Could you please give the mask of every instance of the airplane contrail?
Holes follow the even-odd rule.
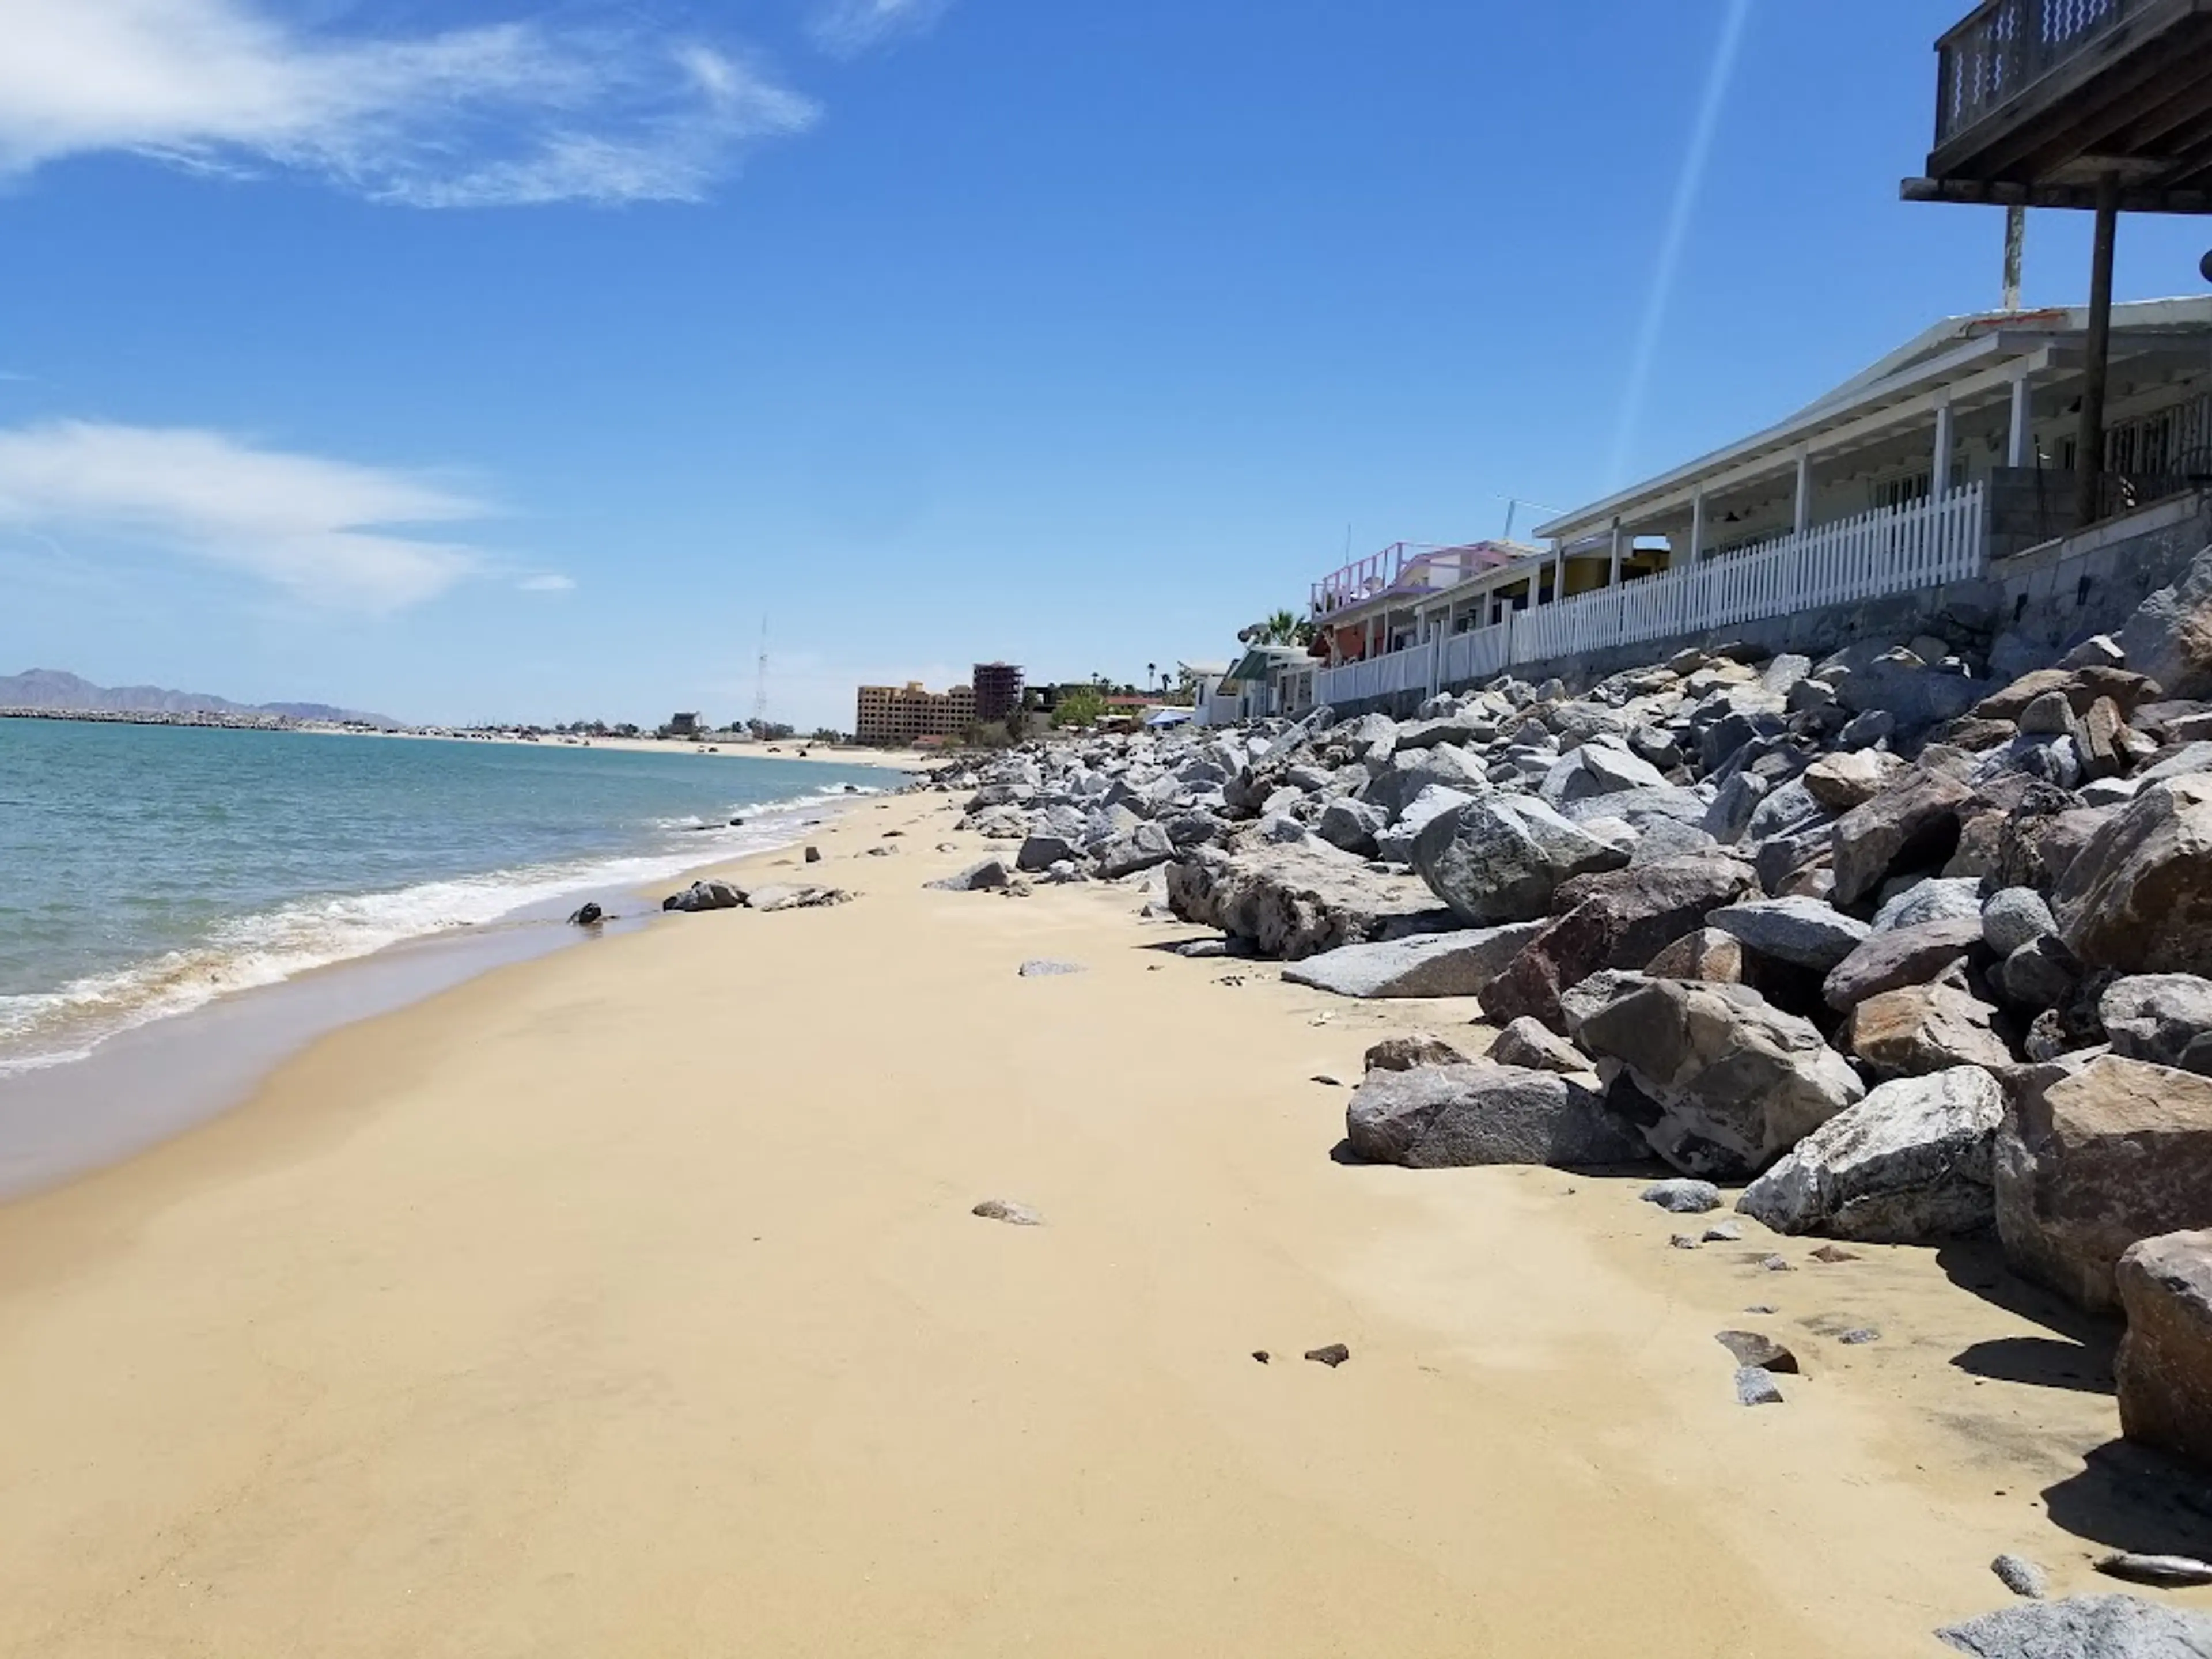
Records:
[[[1751,13],[1753,0],[1729,0],[1729,8],[1693,127],[1689,147],[1671,206],[1625,390],[1608,475],[1610,489],[1625,487],[1631,454],[1641,421],[1660,337],[1669,309],[1697,201],[1709,170],[1712,148]]]

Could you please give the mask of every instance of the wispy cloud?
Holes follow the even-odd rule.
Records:
[[[492,508],[424,477],[332,459],[259,448],[222,434],[193,428],[152,428],[75,422],[57,422],[0,431],[0,524],[71,538],[81,536],[185,556],[238,570],[315,606],[381,614],[432,599],[489,563],[476,548],[416,533],[422,526],[448,526],[487,517]]]
[[[829,0],[814,19],[810,30],[818,47],[835,57],[853,57],[927,31],[949,9],[951,0]]]
[[[283,25],[258,0],[5,0],[6,51],[0,52],[0,178],[21,177],[64,157],[106,151],[131,152],[191,169],[233,175],[280,172],[311,177],[377,200],[427,207],[699,199],[754,142],[805,130],[817,108],[743,56],[699,41],[659,39],[629,32],[516,23],[407,36],[310,34]]]
[[[557,573],[543,573],[524,576],[517,581],[516,586],[520,591],[536,593],[564,593],[574,591],[578,585],[573,578]]]

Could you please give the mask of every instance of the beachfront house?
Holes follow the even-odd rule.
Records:
[[[2101,479],[2086,524],[2076,477],[2091,321],[2087,307],[1984,313],[1942,321],[1795,414],[1707,455],[1563,514],[1540,527],[1545,550],[1501,545],[1388,552],[1316,583],[1312,612],[1328,648],[1313,696],[1340,710],[1408,707],[1438,690],[1480,684],[1509,670],[1527,678],[1602,672],[1690,643],[1747,636],[1773,647],[1824,651],[1880,630],[1907,637],[1940,617],[2054,636],[2111,626],[2212,538],[2212,298],[2120,305],[2111,311]]]

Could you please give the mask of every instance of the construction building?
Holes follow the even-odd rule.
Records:
[[[1023,667],[1001,662],[975,665],[973,671],[972,684],[975,716],[981,721],[1000,723],[1022,708],[1026,692]]]
[[[974,686],[957,686],[943,693],[928,692],[920,682],[911,682],[902,687],[863,686],[858,690],[855,737],[861,744],[891,746],[948,739],[962,735],[978,718],[976,693]]]

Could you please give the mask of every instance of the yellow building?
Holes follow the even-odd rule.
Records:
[[[943,693],[930,693],[917,681],[901,687],[863,686],[858,690],[855,737],[861,744],[910,744],[925,738],[945,738],[960,736],[976,720],[976,702],[974,687],[962,684]]]

